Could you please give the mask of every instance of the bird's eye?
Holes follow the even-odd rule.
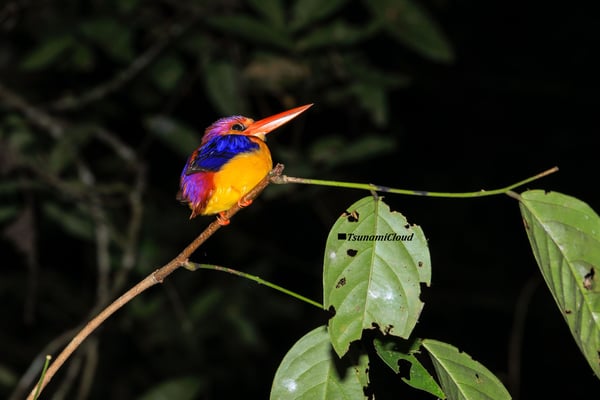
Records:
[[[231,130],[240,131],[241,131],[245,130],[245,126],[243,124],[237,123],[231,127]]]

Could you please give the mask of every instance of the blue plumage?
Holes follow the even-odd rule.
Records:
[[[248,136],[242,135],[229,134],[224,136],[215,136],[198,149],[198,152],[193,159],[191,159],[185,170],[185,176],[199,172],[214,172],[218,171],[229,161],[238,154],[250,152],[258,150],[259,144],[252,142]]]

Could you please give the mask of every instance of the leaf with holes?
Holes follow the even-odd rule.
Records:
[[[384,339],[376,338],[373,343],[377,354],[395,373],[400,374],[402,368],[400,364],[402,360],[409,364],[409,371],[408,378],[401,376],[402,381],[414,388],[428,392],[436,397],[440,399],[445,399],[445,394],[432,376],[414,354],[418,352],[421,342],[420,340],[415,341],[408,349],[403,349],[396,340]],[[406,371],[401,372],[405,375]]]
[[[420,296],[422,283],[429,285],[431,276],[429,252],[426,239],[420,227],[408,224],[406,218],[399,213],[391,211],[381,198],[367,197],[353,204],[336,222],[330,232],[326,245],[324,261],[324,306],[335,313],[329,321],[329,328],[332,344],[338,355],[344,355],[353,341],[361,338],[363,329],[379,328],[382,333],[405,338],[412,332],[423,306]]]
[[[454,346],[434,340],[426,339],[422,341],[422,345],[428,352],[432,361],[441,385],[444,392],[449,399],[458,400],[480,399],[499,400],[510,399],[511,397],[509,393],[497,377],[486,368],[478,362],[472,359],[468,354],[461,352]]]
[[[332,350],[326,328],[321,326],[308,333],[291,348],[282,361],[275,375],[271,391],[270,399],[295,399],[299,400],[304,399],[314,400],[323,399],[365,399],[365,389],[368,385],[368,358],[366,354],[357,354],[339,359]]]
[[[547,284],[580,349],[596,375],[600,378],[600,281],[600,218],[588,205],[578,199],[555,192],[545,192],[538,189],[522,193],[520,197],[520,207],[525,227],[535,258]]]

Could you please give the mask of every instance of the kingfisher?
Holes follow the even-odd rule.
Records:
[[[262,180],[272,170],[272,161],[271,154],[266,144],[266,135],[294,118],[313,105],[306,104],[257,121],[240,115],[221,118],[207,128],[201,140],[201,144],[189,157],[180,177],[180,188],[176,199],[188,204],[192,211],[190,219],[200,215],[218,214],[217,221],[222,225],[226,225],[230,222],[223,214],[237,203],[242,207],[249,205],[252,201],[243,201],[244,196]]]

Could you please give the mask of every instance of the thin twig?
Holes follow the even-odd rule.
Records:
[[[76,329],[70,329],[64,332],[48,343],[35,357],[19,380],[8,400],[21,400],[25,395],[36,378],[40,378],[39,373],[41,367],[44,372],[47,368],[47,365],[44,369],[44,360],[48,359],[48,354],[54,353],[64,346],[77,331]],[[49,360],[47,362],[49,365]]]
[[[127,162],[134,167],[139,164],[135,151],[129,146],[122,141],[118,136],[106,129],[102,127],[98,126],[93,126],[92,130],[96,138],[105,143],[109,147],[113,149],[116,154],[120,156],[123,160]]]
[[[75,336],[71,341],[56,358],[54,362],[49,367],[39,387],[40,392],[44,389],[49,382],[65,362],[89,335],[97,329],[101,324],[118,310],[134,298],[149,288],[164,281],[167,277],[177,269],[185,265],[192,253],[222,226],[216,219],[176,257],[162,267],[156,270],[141,281],[105,308],[95,317],[86,324]],[[282,164],[278,164],[261,182],[247,194],[243,200],[253,200],[269,185],[271,178],[281,175],[284,167]],[[229,219],[239,212],[242,207],[238,203],[229,210],[224,213],[223,217]],[[36,388],[33,388],[27,399],[33,400]]]
[[[34,395],[34,399],[38,399],[40,392],[41,394],[41,381],[43,380],[50,362],[52,356],[46,355],[44,364],[38,385],[37,384],[35,390]]]
[[[111,289],[111,298],[121,291],[126,281],[127,276],[134,267],[137,259],[139,236],[142,224],[142,220],[144,207],[144,203],[142,200],[142,195],[145,189],[146,183],[146,169],[143,163],[137,167],[135,182],[128,195],[128,199],[130,211],[130,217],[127,224],[128,229],[124,240],[120,241],[123,245],[120,268],[114,277]]]
[[[483,190],[468,192],[437,192],[421,190],[401,189],[372,184],[324,180],[293,177],[283,175],[274,179],[273,183],[280,184],[294,183],[334,187],[338,187],[367,190],[385,193],[389,193],[430,197],[457,198],[471,198],[489,196],[508,193],[514,189],[558,171],[558,167],[554,167],[530,177],[502,188],[490,190]]]
[[[66,130],[72,127],[70,123],[54,116],[40,108],[33,105],[4,85],[0,81],[0,103],[4,103],[8,107],[16,110],[20,112],[35,126],[47,132],[55,139],[59,139],[64,135]],[[134,151],[127,145],[115,134],[104,128],[97,126],[90,127],[96,138],[104,143],[115,151],[115,153],[135,167],[137,164],[137,158]]]
[[[210,264],[204,264],[189,262],[189,261],[183,266],[192,271],[200,269],[206,269],[224,272],[245,278],[266,286],[291,296],[305,302],[318,308],[323,310],[323,305],[311,299],[285,288],[265,280],[257,276],[242,272],[231,268]]]
[[[3,103],[9,107],[17,110],[24,114],[27,119],[35,125],[48,132],[53,138],[57,139],[63,136],[65,129],[65,122],[51,116],[40,109],[31,105],[18,95],[6,87],[0,82],[0,103]]]

